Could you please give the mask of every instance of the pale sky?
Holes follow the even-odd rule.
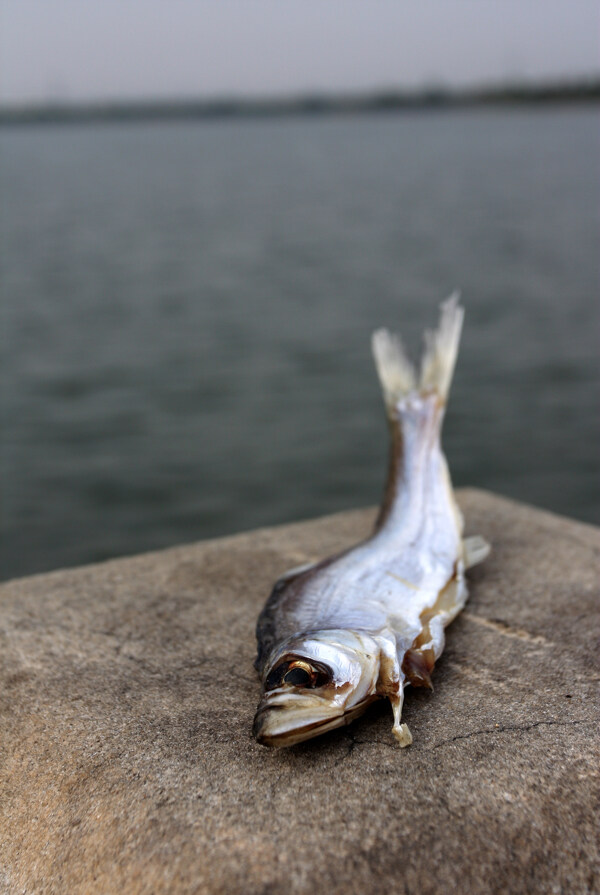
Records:
[[[0,102],[290,94],[308,91],[338,92],[443,83],[453,85],[494,82],[516,78],[536,79],[596,74],[600,69],[598,0],[169,0],[0,0]]]

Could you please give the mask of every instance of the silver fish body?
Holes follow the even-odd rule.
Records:
[[[481,538],[462,539],[462,518],[455,501],[440,438],[447,397],[458,349],[463,313],[456,294],[443,304],[439,330],[426,334],[426,348],[418,380],[398,340],[384,330],[374,333],[373,349],[385,399],[391,435],[390,465],[385,496],[372,537],[337,556],[286,573],[276,584],[257,624],[258,653],[256,665],[262,676],[263,694],[254,722],[256,740],[267,746],[289,746],[354,720],[377,698],[389,698],[394,715],[393,733],[401,746],[409,745],[413,738],[401,718],[404,688],[409,684],[431,687],[431,672],[444,647],[444,629],[463,608],[467,598],[465,569],[484,558],[490,548]]]

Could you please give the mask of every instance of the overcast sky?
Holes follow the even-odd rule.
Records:
[[[440,83],[460,85],[516,78],[559,77],[595,73],[599,70],[599,0],[170,0],[0,0],[0,100],[5,102],[250,94],[272,95],[310,91],[346,91]]]

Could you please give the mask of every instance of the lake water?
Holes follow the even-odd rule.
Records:
[[[596,109],[564,109],[449,111],[344,118],[22,128],[0,132],[2,211],[2,578],[56,568],[379,502],[384,474],[387,432],[369,348],[370,332],[381,324],[401,330],[416,354],[422,328],[435,322],[438,302],[458,285],[467,310],[463,343],[443,436],[455,484],[480,486],[585,520],[598,521],[598,115]]]

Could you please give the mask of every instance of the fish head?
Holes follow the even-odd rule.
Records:
[[[291,638],[276,648],[267,661],[263,676],[263,694],[254,719],[253,734],[260,744],[275,747],[293,745],[350,722],[378,697],[377,688],[380,667],[379,644],[367,634],[343,630],[325,630]]]

